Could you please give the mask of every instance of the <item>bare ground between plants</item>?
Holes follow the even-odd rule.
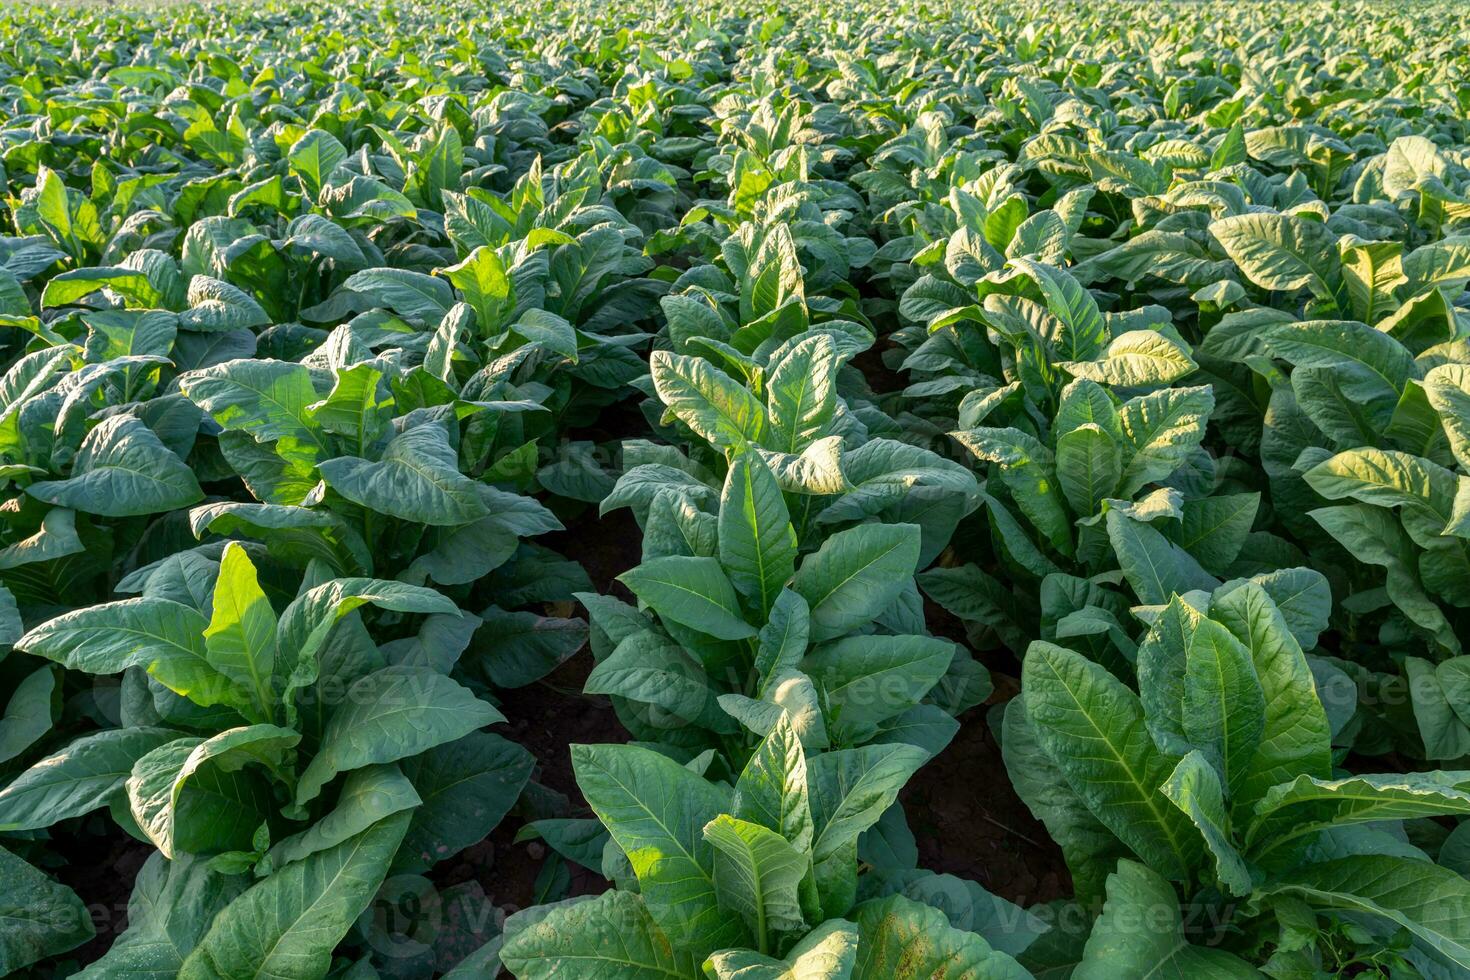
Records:
[[[987,723],[986,712],[1015,693],[1014,660],[1003,653],[979,654],[991,670],[997,689],[989,702],[965,713],[952,744],[917,773],[900,795],[917,843],[921,867],[975,881],[995,894],[1025,906],[1069,895],[1072,887],[1060,851],[1016,795],[1006,773],[999,746]],[[622,742],[628,738],[606,698],[581,693],[593,659],[585,648],[542,680],[504,694],[502,709],[508,721],[496,730],[529,750],[538,761],[533,779],[569,799],[570,813],[590,815],[572,772],[571,744]],[[127,836],[58,838],[55,849],[68,859],[55,873],[92,909],[99,935],[72,955],[83,965],[101,956],[126,926],[126,906],[134,878],[151,849]],[[537,883],[546,853],[543,844],[514,841],[525,820],[512,813],[484,840],[433,868],[428,876],[441,891],[476,882],[490,903],[506,914],[538,903]],[[614,578],[638,562],[641,534],[627,509],[601,517],[590,507],[545,543],[585,567],[596,591],[632,598]],[[569,895],[594,894],[610,884],[593,872],[570,865]],[[934,606],[927,616],[936,632],[963,643],[963,625]]]

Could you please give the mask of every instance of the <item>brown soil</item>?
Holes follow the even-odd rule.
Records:
[[[600,517],[595,507],[590,506],[569,522],[566,530],[539,537],[537,542],[582,566],[590,578],[596,591],[603,594],[613,594],[632,602],[632,594],[620,583],[615,581],[616,576],[638,564],[641,560],[642,534],[630,509],[620,508]]]
[[[93,939],[61,957],[86,964],[100,958],[127,927],[127,908],[135,877],[155,848],[111,827],[106,836],[78,833],[54,838],[48,848],[65,859],[64,865],[45,869],[60,882],[75,891],[91,914],[96,933]]]
[[[502,730],[507,737],[528,749],[537,760],[535,780],[567,796],[575,806],[584,805],[572,771],[569,745],[576,743],[627,742],[628,736],[619,723],[609,701],[605,697],[581,694],[582,687],[592,666],[591,654],[583,651],[563,664],[541,681],[507,694],[502,709],[509,722],[509,731]]]
[[[564,816],[592,816],[575,782],[569,750],[571,744],[621,742],[628,740],[607,699],[580,693],[592,665],[591,655],[584,650],[537,683],[506,694],[502,709],[509,722],[499,731],[531,752],[538,762],[532,779],[568,798],[569,806]],[[486,840],[436,868],[434,878],[445,885],[468,880],[478,880],[491,901],[508,913],[535,903],[536,881],[547,849],[538,842],[514,843],[516,833],[526,820],[512,813]],[[593,873],[569,864],[571,875],[570,895],[592,894],[605,890],[608,882]]]
[[[993,893],[1025,907],[1072,894],[1072,886],[1059,849],[1012,789],[997,743],[985,719],[988,703],[961,715],[961,728],[948,748],[920,770],[899,796],[918,845],[921,867],[975,881]],[[996,677],[998,689],[1007,678]]]

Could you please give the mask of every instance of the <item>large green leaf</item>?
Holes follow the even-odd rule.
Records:
[[[345,778],[333,809],[307,829],[281,839],[269,851],[270,867],[277,869],[344,842],[393,814],[418,807],[422,801],[414,786],[396,765],[367,766],[353,771]]]
[[[1006,704],[1001,743],[1003,758],[1012,784],[1020,798],[1061,849],[1071,875],[1078,898],[1083,901],[1101,900],[1105,879],[1120,858],[1128,853],[1126,846],[1102,823],[1070,785],[1058,765],[1044,750],[1027,715],[1024,698],[1014,698]]]
[[[302,365],[283,361],[241,358],[189,373],[179,380],[184,393],[226,430],[244,432],[261,442],[274,442],[276,451],[286,459],[309,466],[332,453],[310,415],[309,407],[318,401],[319,396],[312,383],[310,372]]]
[[[0,829],[10,831],[35,830],[107,805],[117,798],[136,761],[150,751],[178,737],[178,733],[155,727],[136,727],[98,732],[78,738],[65,748],[42,759],[12,781],[0,793]]]
[[[1113,337],[1098,360],[1058,362],[1058,366],[1077,378],[1083,378],[1115,387],[1150,387],[1171,383],[1193,372],[1197,367],[1188,350],[1179,342],[1162,333],[1151,330],[1132,330]]]
[[[294,698],[295,692],[316,682],[320,665],[319,655],[339,622],[350,613],[367,604],[399,613],[418,613],[459,617],[462,613],[452,601],[434,590],[393,581],[355,577],[334,579],[311,588],[295,598],[282,613],[278,627],[277,654],[280,661],[279,673],[287,676],[283,698],[288,719],[294,719],[297,708]]]
[[[30,672],[15,685],[6,705],[4,715],[0,719],[0,762],[7,762],[22,754],[50,732],[54,721],[53,712],[60,704],[59,673],[54,666],[46,664]]]
[[[717,709],[716,693],[702,665],[673,640],[651,630],[642,630],[625,638],[593,668],[583,685],[585,693],[613,695],[645,706],[643,718],[657,728],[676,728],[691,724],[728,731],[735,730]]]
[[[255,831],[275,807],[265,777],[248,765],[257,764],[277,773],[285,768],[291,750],[301,739],[300,733],[273,725],[263,724],[229,729],[205,739],[186,737],[167,743],[138,759],[126,784],[130,811],[136,824],[167,858],[182,853],[204,854],[249,849]]]
[[[1341,307],[1348,299],[1337,249],[1337,237],[1322,223],[1287,214],[1271,213],[1251,213],[1222,218],[1210,224],[1209,231],[1249,279],[1264,289],[1292,291],[1307,287],[1318,298],[1338,302]]]
[[[800,852],[781,835],[763,826],[722,813],[703,827],[703,836],[714,847],[713,874],[717,899],[721,906],[740,914],[763,952],[772,949],[778,934],[799,931],[805,924],[798,889],[810,866],[808,855]]]
[[[999,465],[1001,476],[1015,503],[1026,517],[1058,551],[1069,556],[1073,550],[1071,518],[1065,507],[1063,495],[1058,493],[1059,481],[1055,454],[1033,436],[1019,429],[982,427],[950,433],[952,437],[979,458]],[[1068,479],[1075,481],[1075,471]],[[1060,484],[1064,492],[1067,484]]]
[[[892,439],[874,438],[859,447],[837,454],[844,443],[842,436],[830,436],[814,442],[798,457],[782,457],[801,462],[794,470],[809,468],[809,480],[799,480],[789,486],[776,471],[784,490],[815,494],[842,494],[822,510],[818,521],[825,525],[857,520],[889,510],[902,510],[893,506],[907,499],[962,500],[965,512],[981,499],[974,475],[967,467],[923,447]],[[772,455],[762,454],[769,464]]]
[[[1311,841],[1320,831],[1360,823],[1470,814],[1470,774],[1435,772],[1354,776],[1346,779],[1326,780],[1304,775],[1271,788],[1258,802],[1245,839],[1255,859],[1264,863],[1265,857],[1283,849],[1289,855],[1297,841]]]
[[[1008,955],[994,950],[978,935],[953,928],[939,910],[897,895],[864,903],[855,913],[860,938],[852,980],[1029,980],[1031,975]]]
[[[824,333],[799,340],[774,361],[766,386],[771,432],[768,447],[796,455],[822,434],[834,415],[836,399],[836,376],[840,363],[832,338]]]
[[[401,767],[422,805],[414,814],[394,869],[428,867],[487,837],[517,802],[531,775],[535,760],[526,749],[493,733],[473,732],[455,741],[436,746],[403,762]]]
[[[392,310],[402,316],[432,326],[437,324],[454,302],[452,290],[447,282],[412,270],[392,268],[374,268],[354,272],[343,284],[343,288],[367,296],[372,303]]]
[[[1184,719],[1184,687],[1188,654],[1195,632],[1205,623],[1204,614],[1177,594],[1154,620],[1138,648],[1136,662],[1139,695],[1149,730],[1156,743],[1165,751],[1183,756],[1192,748],[1185,734]]]
[[[1215,576],[1227,576],[1246,543],[1258,512],[1261,496],[1257,493],[1239,493],[1213,496],[1185,501],[1182,508],[1183,515],[1178,529],[1166,527],[1166,535],[1197,560],[1206,571]]]
[[[1228,790],[1232,793],[1249,778],[1265,724],[1266,700],[1249,650],[1225,628],[1209,620],[1200,621],[1187,647],[1180,714],[1184,737],[1213,766]]]
[[[1215,404],[1214,390],[1207,386],[1187,388],[1170,388],[1132,399],[1121,407],[1118,417],[1124,440],[1124,467],[1118,495],[1130,500],[1140,489],[1173,473],[1200,444]]]
[[[755,666],[763,684],[778,671],[797,667],[807,648],[810,638],[810,611],[805,599],[788,588],[783,588],[778,594],[772,606],[766,624],[759,630]]]
[[[1123,574],[1143,604],[1160,605],[1168,603],[1173,596],[1199,589],[1210,591],[1220,583],[1206,572],[1191,555],[1149,524],[1129,518],[1122,509],[1108,510],[1106,518],[1107,533]]]
[[[729,789],[707,781],[667,757],[640,747],[615,745],[573,745],[571,751],[577,783],[592,808],[631,863],[647,911],[675,947],[701,958],[716,950],[741,943],[749,935],[739,916],[732,917],[717,904],[714,876],[714,847],[703,834],[705,825],[730,809]]]
[[[783,716],[751,755],[736,783],[731,812],[741,819],[754,822],[778,833],[800,851],[810,851],[815,833],[809,793],[806,757],[801,741],[789,721]]]
[[[484,246],[476,248],[458,264],[447,267],[441,271],[460,292],[475,311],[481,330],[489,334],[502,329],[515,301],[515,289],[505,265],[494,249]]]
[[[702,358],[674,354],[656,350],[650,358],[651,373],[656,391],[671,413],[701,437],[719,449],[743,448],[750,443],[760,443],[766,428],[766,409],[747,389]]]
[[[1179,760],[1158,750],[1147,731],[1138,697],[1101,667],[1071,651],[1038,640],[1029,647],[1023,664],[1022,695],[1038,740],[1078,796],[1104,825],[1150,865],[1181,879],[1197,865],[1201,844],[1198,834],[1185,817],[1165,799],[1159,789]]]
[[[1284,875],[1272,891],[1298,895],[1314,905],[1369,915],[1406,929],[1456,971],[1470,970],[1470,882],[1454,871],[1423,861],[1384,855],[1360,855],[1304,865]]]
[[[526,311],[511,328],[515,332],[538,344],[575,362],[578,358],[577,335],[574,327],[564,318],[548,311],[533,309]]]
[[[1060,436],[1057,441],[1055,461],[1056,476],[1073,514],[1086,517],[1096,513],[1102,501],[1115,493],[1122,471],[1122,452],[1113,436],[1094,423],[1083,423]]]
[[[1123,860],[1108,878],[1106,903],[1089,936],[1081,960],[1071,975],[1076,980],[1111,980],[1121,976],[1157,978],[1161,980],[1252,980],[1261,976],[1253,967],[1226,951],[1191,945],[1187,940],[1177,895],[1168,881],[1136,862]]]
[[[353,270],[366,266],[368,262],[361,248],[346,229],[321,214],[307,213],[292,219],[286,226],[287,236],[283,244],[288,248],[305,250],[333,260],[342,270]],[[326,153],[318,157],[322,164],[329,162],[332,154]],[[312,135],[310,131],[301,139],[305,140]]]
[[[639,895],[615,890],[590,899],[573,900],[550,909],[541,918],[513,931],[514,918],[507,923],[508,936],[500,958],[519,980],[555,980],[574,976],[582,980],[690,980],[697,968],[693,958],[674,949],[654,921]]]
[[[899,894],[940,910],[954,928],[980,935],[996,950],[1018,958],[1041,938],[1054,930],[1040,917],[1005,899],[991,893],[977,883],[951,875],[910,868],[884,872],[879,898],[889,894]]]
[[[1456,459],[1462,468],[1470,468],[1470,366],[1459,364],[1446,364],[1434,368],[1425,374],[1423,384],[1426,397],[1440,418]]]
[[[203,499],[203,494],[191,469],[161,442],[141,420],[129,415],[112,415],[89,432],[77,453],[69,479],[33,483],[26,489],[33,497],[58,506],[109,517],[124,517],[151,514],[187,506]]]
[[[124,977],[130,980],[175,980],[186,958],[207,932],[214,917],[245,889],[249,881],[242,876],[221,874],[210,870],[208,860],[182,855],[171,861],[156,853],[151,855],[136,878],[127,908],[128,926],[103,956],[72,977],[78,980],[106,980]]]
[[[1251,582],[1214,601],[1210,615],[1233,633],[1250,652],[1265,700],[1264,724],[1247,776],[1231,786],[1232,807],[1248,806],[1263,796],[1272,786],[1303,775],[1326,778],[1331,770],[1331,729],[1306,660],[1281,613],[1262,587]]]
[[[841,531],[826,539],[817,552],[805,558],[792,581],[793,590],[807,600],[811,611],[811,638],[814,642],[834,638],[874,619],[887,608],[912,579],[919,556],[920,530],[915,524],[869,524]]]
[[[750,950],[732,950],[715,953],[705,962],[704,969],[710,980],[849,980],[855,965],[858,943],[857,927],[845,919],[832,919],[813,929],[781,960]]]
[[[234,701],[230,683],[209,664],[203,636],[209,622],[193,607],[169,599],[143,597],[86,607],[50,620],[23,636],[16,647],[55,661],[75,670],[96,674],[119,673],[131,667],[142,667],[172,690],[204,706]]]
[[[389,429],[394,407],[381,371],[370,363],[361,363],[337,371],[332,389],[326,398],[312,404],[309,408],[312,420],[325,431],[348,438],[348,444],[359,454],[366,454]]]
[[[363,507],[407,521],[439,526],[462,525],[489,515],[490,509],[477,481],[460,473],[457,454],[441,424],[425,423],[414,427],[393,438],[376,461],[344,456],[323,461],[318,469],[327,485],[347,499]]]
[[[212,667],[247,694],[262,720],[269,717],[276,698],[272,683],[276,654],[277,617],[257,580],[256,570],[243,547],[231,541],[224,550],[212,599],[212,617],[204,635],[207,659]]]
[[[268,548],[272,556],[292,565],[304,566],[313,559],[320,559],[344,575],[371,571],[372,557],[361,537],[339,517],[327,511],[298,506],[223,501],[203,504],[191,509],[189,515],[191,529],[202,538],[207,530],[223,536],[240,536],[261,542]]]
[[[1040,289],[1050,313],[1062,325],[1058,335],[1052,342],[1060,358],[1075,361],[1093,358],[1109,336],[1106,323],[1093,296],[1065,269],[1024,258],[1012,258],[1011,264],[1029,275]]]
[[[898,636],[849,636],[818,647],[802,661],[801,669],[815,681],[824,693],[829,713],[834,713],[835,726],[847,734],[846,741],[859,742],[868,739],[880,723],[916,705],[945,675],[955,654],[954,643],[928,636],[902,635]]]
[[[1320,525],[1359,562],[1385,567],[1384,587],[1388,596],[1413,625],[1430,635],[1438,646],[1452,654],[1459,654],[1462,646],[1458,635],[1440,608],[1426,593],[1422,579],[1418,553],[1400,518],[1392,511],[1363,504],[1320,508],[1307,513]]]
[[[1405,528],[1421,547],[1430,547],[1443,532],[1454,511],[1458,477],[1453,472],[1429,461],[1402,452],[1364,447],[1342,452],[1323,460],[1303,474],[1307,483],[1322,496],[1332,500],[1349,498],[1383,508],[1401,508]]]
[[[845,848],[855,843],[859,835],[877,823],[908,780],[928,758],[928,753],[914,745],[897,743],[870,745],[821,753],[810,758],[807,765],[809,797],[815,832],[812,852],[815,862],[828,861],[841,854]]]
[[[753,453],[744,453],[731,464],[721,496],[718,524],[719,560],[737,590],[755,601],[762,614],[770,610],[782,588],[792,576],[797,549],[796,537],[781,489],[768,467]]]
[[[45,957],[65,952],[93,937],[95,930],[90,913],[73,891],[57,883],[6,849],[0,848],[0,909],[0,921],[5,925],[0,931],[0,973],[10,975]]]
[[[507,613],[494,606],[481,611],[481,623],[475,633],[471,652],[493,684],[506,689],[523,687],[539,680],[575,654],[586,643],[587,627],[581,619],[540,616],[532,612]],[[445,625],[456,622],[459,629],[472,629],[468,617],[456,617],[452,620],[446,617]],[[436,653],[435,646],[431,639],[422,645],[427,654]]]
[[[710,557],[667,556],[646,561],[619,576],[620,581],[665,619],[720,639],[733,640],[754,636],[757,631],[745,619],[740,609],[738,595],[718,560]]]
[[[277,977],[304,980],[325,977],[332,964],[332,950],[375,896],[410,820],[406,811],[387,818],[342,843],[291,864],[250,887],[216,915],[207,933],[188,957],[178,975],[183,980],[200,980],[217,977]]]
[[[1320,320],[1276,325],[1269,329],[1267,336],[1272,353],[1292,363],[1296,369],[1325,369],[1333,372],[1334,380],[1344,394],[1362,405],[1385,423],[1409,379],[1418,373],[1409,351],[1391,337],[1364,324],[1351,321]]]
[[[506,720],[500,712],[448,677],[425,667],[390,666],[362,677],[349,686],[342,702],[330,715],[319,749],[299,779],[295,795],[298,806],[315,798],[335,775],[365,766],[399,761],[466,735],[486,725]]]
[[[1317,639],[1327,627],[1327,619],[1332,613],[1332,588],[1323,574],[1314,569],[1278,569],[1274,572],[1255,574],[1248,579],[1231,579],[1216,592],[1216,599],[1250,583],[1260,586],[1276,607],[1301,649],[1313,649],[1317,644]]]
[[[315,199],[338,165],[346,159],[348,151],[336,137],[322,129],[310,129],[293,143],[286,156],[291,171],[301,178],[305,185],[308,196]]]
[[[1198,750],[1186,754],[1161,788],[1162,793],[1194,822],[1214,862],[1216,879],[1233,895],[1248,896],[1252,889],[1250,872],[1230,836],[1230,823],[1225,802],[1224,790],[1218,771]]]

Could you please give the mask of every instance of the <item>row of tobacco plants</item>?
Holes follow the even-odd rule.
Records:
[[[321,6],[287,1],[198,7],[12,7],[0,14],[0,701],[0,974],[89,977],[467,978],[634,980],[1465,977],[1470,966],[1470,413],[1470,44],[1452,4],[1152,4],[690,3]],[[1065,857],[1072,897],[1042,904],[923,867],[898,794],[965,724],[990,726],[1013,786]],[[546,857],[534,906],[502,916],[493,877],[452,887],[483,915],[475,944],[453,929],[398,932],[384,922],[440,887],[434,876],[506,819]],[[533,753],[498,732],[519,697],[574,655],[588,659],[584,694],[608,700],[624,732],[565,747],[585,806],[544,785]],[[130,836],[150,848],[124,912],[90,907],[69,864]],[[551,548],[571,525],[580,553],[613,556],[615,585]],[[607,883],[567,899],[571,864]]]

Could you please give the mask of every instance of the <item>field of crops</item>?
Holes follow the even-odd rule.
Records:
[[[662,980],[1188,980],[1470,977],[1470,32],[1459,4],[1044,2],[572,0],[493,5],[263,1],[214,5],[10,7],[0,15],[0,976],[88,978]]]

